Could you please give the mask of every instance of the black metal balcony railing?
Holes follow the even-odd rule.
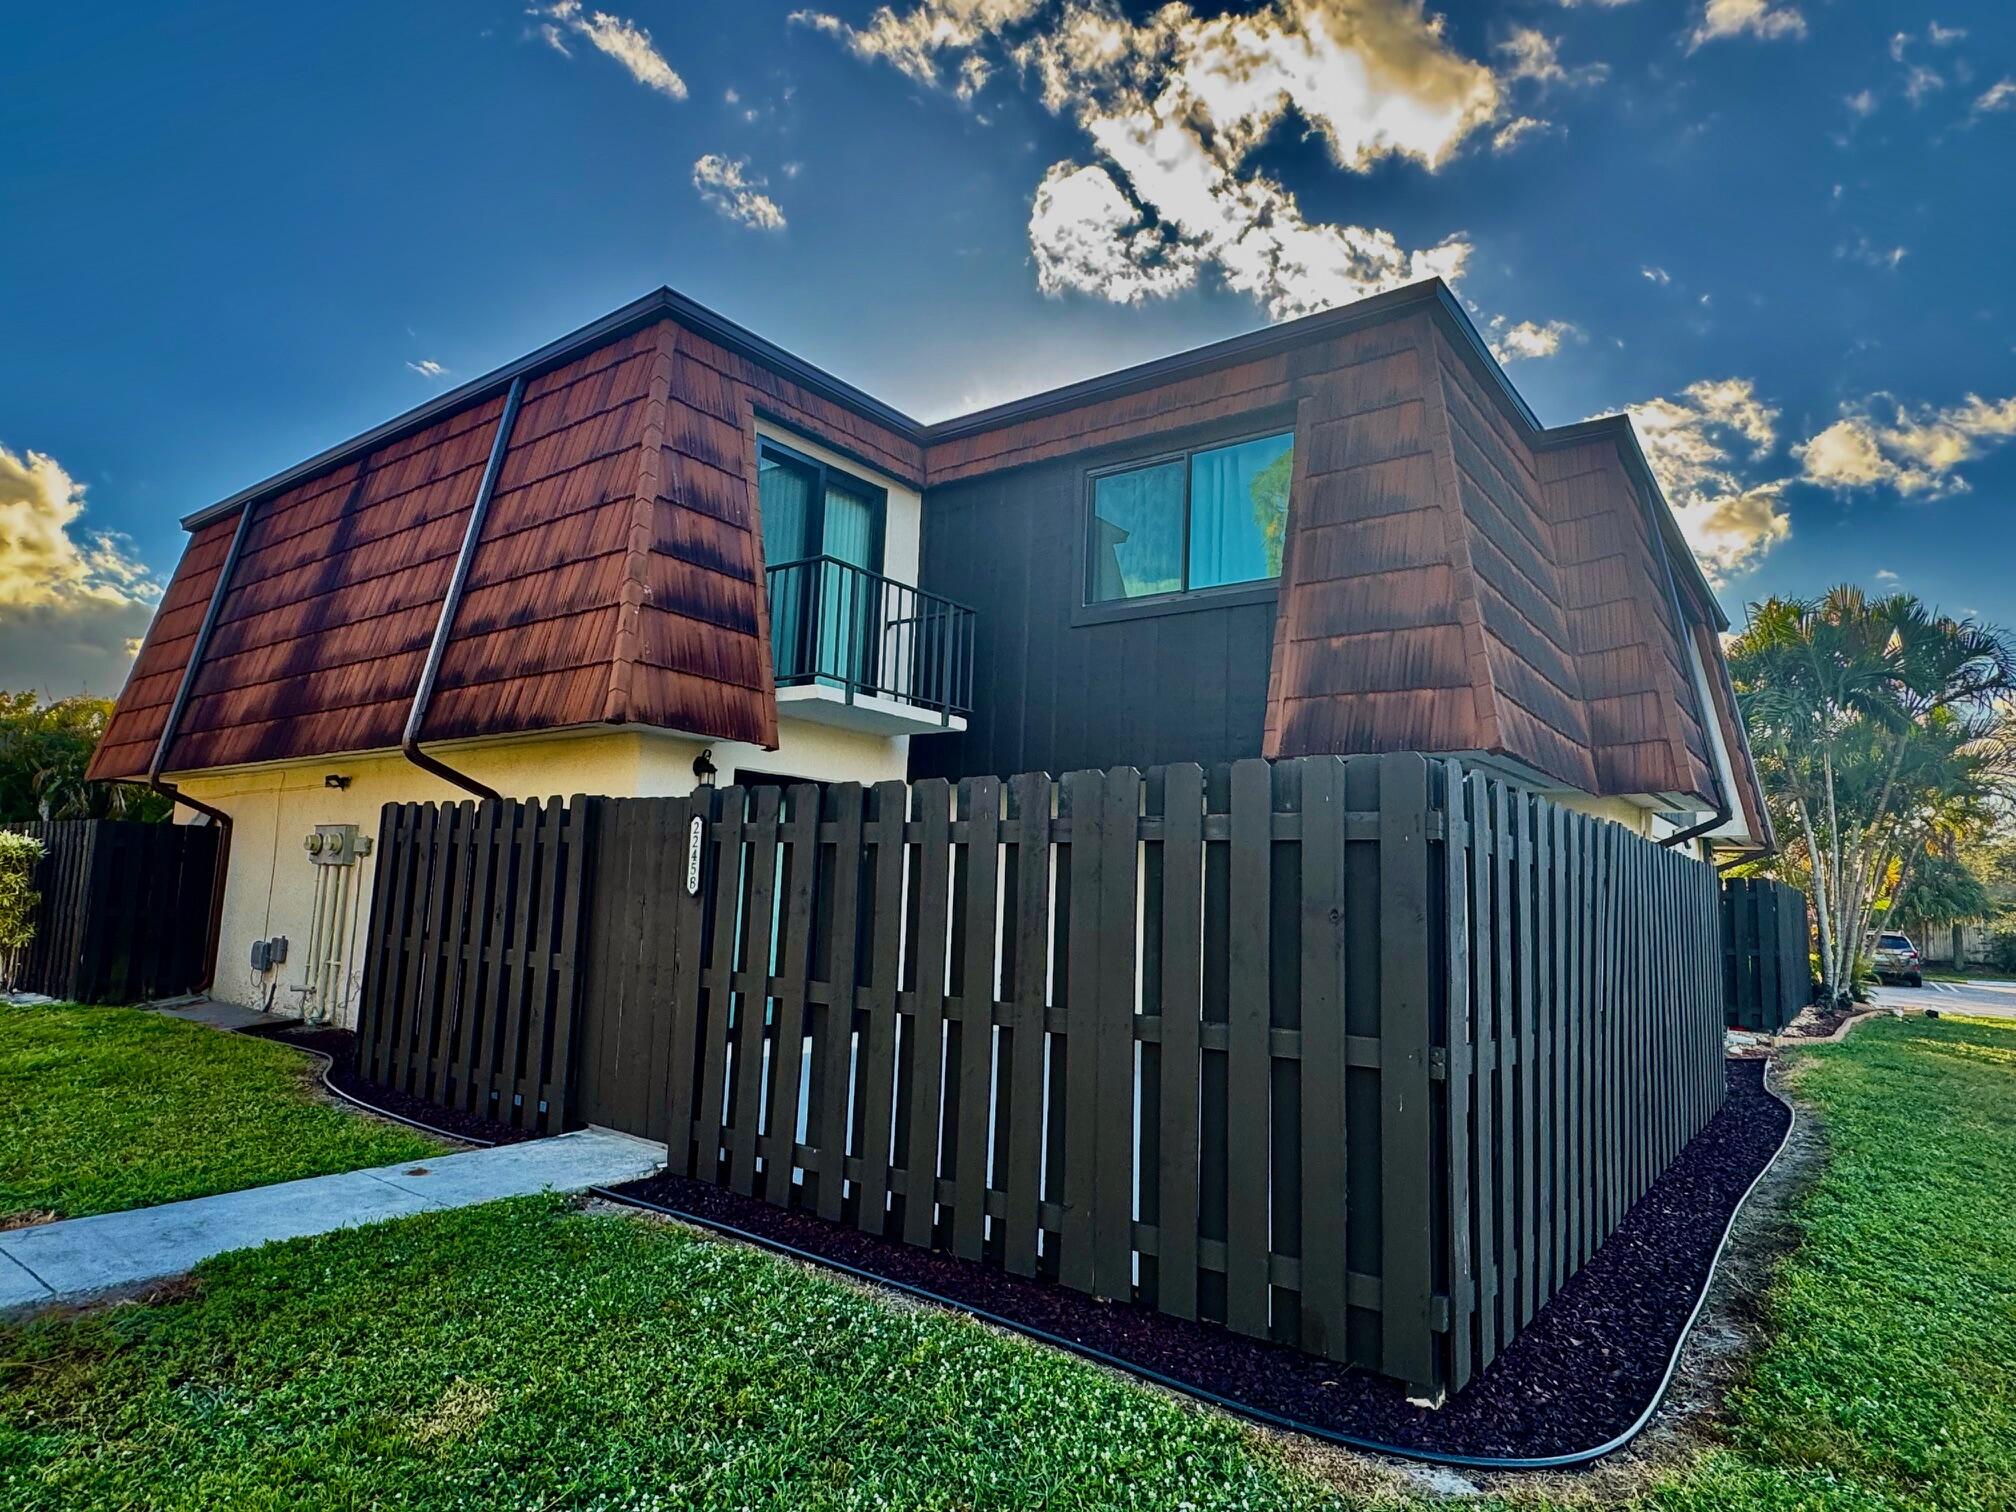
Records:
[[[821,684],[845,689],[850,697],[876,696],[904,702],[938,715],[941,721],[971,713],[976,617],[971,609],[834,557],[819,555],[768,567],[768,591],[775,680],[779,687]]]

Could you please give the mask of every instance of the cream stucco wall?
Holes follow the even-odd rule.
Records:
[[[1546,790],[1540,795],[1566,809],[1617,824],[1644,838],[1654,839],[1655,816],[1653,811],[1622,797],[1599,797],[1569,789]]]
[[[290,988],[307,984],[316,874],[301,842],[319,824],[356,824],[375,849],[354,868],[355,903],[343,941],[347,990],[329,1015],[345,1027],[353,1023],[376,857],[380,810],[385,803],[459,800],[469,795],[389,752],[172,776],[180,789],[231,814],[233,827],[213,994],[224,1001],[260,1006],[270,998],[276,1011],[298,1011],[304,999]],[[693,761],[709,749],[724,786],[748,772],[826,781],[878,781],[905,776],[906,741],[781,719],[778,751],[628,728],[429,747],[445,760],[508,797],[679,796],[694,787]],[[255,940],[287,937],[288,960],[268,973],[254,972],[248,961]],[[349,780],[341,790],[325,785],[332,774]]]

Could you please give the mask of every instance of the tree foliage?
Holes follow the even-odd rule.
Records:
[[[1821,975],[1830,995],[1846,993],[1863,939],[1880,915],[1916,898],[1929,918],[1979,901],[1950,871],[1963,846],[1997,830],[2016,782],[2016,643],[1995,628],[1939,615],[1908,594],[1872,600],[1853,587],[1839,587],[1816,601],[1774,598],[1752,606],[1748,626],[1730,648],[1730,666],[1784,851],[1771,867],[1808,888],[1819,922]]]
[[[161,796],[138,784],[86,781],[85,769],[110,719],[113,706],[110,700],[78,696],[45,703],[33,692],[0,692],[0,823],[30,820],[111,817],[156,821],[169,819],[173,807]]]
[[[0,831],[0,981],[11,985],[17,954],[31,942],[39,895],[33,886],[34,868],[44,854],[43,843],[29,835]]]

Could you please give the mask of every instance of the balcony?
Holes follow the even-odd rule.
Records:
[[[973,610],[832,556],[821,555],[768,567],[768,596],[775,681],[780,714],[865,732],[893,735],[963,730],[971,710],[976,621]]]

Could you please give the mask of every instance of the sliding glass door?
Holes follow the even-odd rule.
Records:
[[[780,444],[765,440],[759,446],[759,491],[766,562],[771,570],[771,626],[776,669],[780,679],[875,685],[880,646],[882,578],[886,499],[884,491]]]

